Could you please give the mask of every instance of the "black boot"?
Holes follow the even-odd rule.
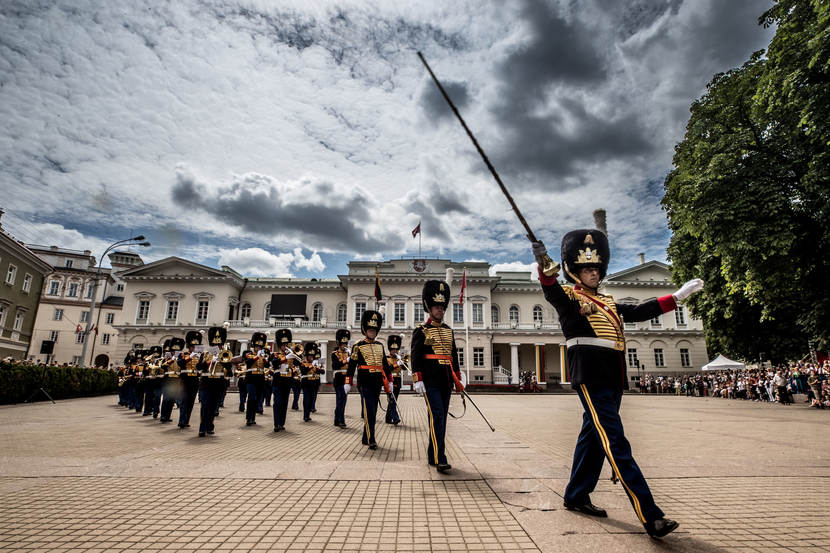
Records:
[[[644,525],[647,532],[652,538],[659,538],[664,536],[675,530],[679,525],[676,521],[665,518],[661,518],[656,520],[648,522]]]

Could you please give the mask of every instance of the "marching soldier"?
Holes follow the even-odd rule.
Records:
[[[320,345],[315,343],[316,347],[316,351],[314,359],[315,364],[318,368],[319,374],[324,374],[324,363],[322,360],[322,355]],[[314,389],[312,399],[311,412],[316,414],[316,402],[321,385],[322,381],[321,378],[318,378],[312,382],[314,382]]]
[[[312,411],[318,387],[317,384],[320,380],[321,369],[315,358],[317,351],[317,345],[313,342],[307,342],[304,347],[304,352],[305,360],[301,363],[299,368],[303,399],[303,418],[304,422],[311,422],[310,415]]]
[[[134,403],[133,407],[136,413],[142,413],[142,409],[144,402],[145,392],[144,387],[144,383],[146,364],[145,355],[147,355],[147,350],[142,349],[136,351],[136,358],[134,366],[133,375]]]
[[[348,393],[351,389],[351,385],[346,383],[346,375],[348,371],[349,357],[348,343],[350,339],[350,331],[346,329],[337,329],[335,339],[338,348],[331,355],[331,364],[333,375],[333,385],[336,396],[336,405],[334,415],[334,425],[342,428],[346,428],[345,417],[345,410]]]
[[[266,349],[267,339],[267,334],[260,332],[256,332],[252,334],[251,343],[251,349],[245,352],[246,376],[245,375],[247,393],[246,426],[256,425],[256,415],[259,411],[260,402],[260,398],[263,393],[264,383],[264,376],[268,359],[268,354]]]
[[[392,391],[388,383],[388,376],[392,372],[384,352],[383,343],[375,341],[382,324],[383,316],[379,311],[368,310],[363,313],[361,320],[361,330],[365,337],[353,346],[346,379],[347,384],[351,385],[356,371],[361,395],[364,426],[362,443],[373,450],[377,448],[375,437],[375,422],[381,388],[383,387],[388,394]]]
[[[397,425],[401,422],[397,407],[397,401],[400,392],[402,380],[401,372],[403,364],[399,357],[399,354],[403,338],[399,335],[390,335],[387,340],[387,346],[389,351],[388,362],[392,369],[391,379],[392,389],[392,393],[389,397],[388,405],[385,419],[385,423]]]
[[[198,392],[199,380],[198,376],[201,362],[201,354],[195,351],[196,346],[200,346],[202,342],[202,333],[197,331],[188,331],[185,337],[187,351],[181,354],[178,359],[178,363],[180,368],[181,392],[181,400],[178,427],[183,428],[190,426],[189,422]]]
[[[185,340],[181,338],[177,337],[170,340],[169,349],[170,347],[169,355],[162,364],[163,372],[164,376],[162,381],[163,399],[161,403],[160,418],[160,423],[171,422],[172,411],[174,403],[179,402],[182,393],[181,388],[181,382],[177,357],[185,346]]]
[[[298,371],[295,365],[299,363],[299,359],[291,349],[292,335],[291,330],[286,328],[276,330],[275,339],[275,351],[270,360],[273,372],[272,379],[272,392],[274,396],[273,408],[274,424],[274,433],[284,430],[290,394],[293,384],[298,376]]]
[[[157,418],[160,410],[161,388],[161,377],[159,364],[163,353],[163,346],[156,345],[151,347],[149,351],[149,357],[145,377],[145,404],[142,416],[148,416],[152,414],[153,418]]]
[[[426,322],[419,325],[413,332],[411,347],[411,357],[414,387],[415,392],[423,395],[427,406],[429,427],[428,464],[436,467],[439,472],[448,473],[452,468],[446,459],[445,446],[446,425],[451,394],[453,389],[460,393],[464,388],[462,383],[453,331],[443,320],[450,298],[453,269],[448,268],[445,281],[431,280],[424,284],[422,295],[423,308],[429,316]]]
[[[125,406],[127,402],[126,399],[126,389],[124,385],[126,380],[126,374],[127,368],[123,365],[117,368],[118,388],[118,406]]]
[[[130,350],[126,355],[124,359],[123,380],[121,389],[123,396],[123,405],[129,409],[134,409],[133,388],[133,366],[135,363],[135,354],[134,350]]]
[[[292,383],[293,400],[291,408],[293,410],[299,410],[299,400],[301,389],[301,382],[298,376]],[[299,359],[300,363],[303,359]]]
[[[227,331],[225,327],[209,327],[208,332],[208,343],[211,349],[201,363],[201,378],[200,382],[201,398],[199,437],[214,433],[214,421],[225,380],[225,375],[229,367],[232,356],[229,351],[223,348],[227,338]]]
[[[245,369],[239,369],[238,366],[235,372],[237,379],[237,387],[239,395],[239,412],[245,413],[245,411],[247,396],[247,386],[245,377],[246,373]]]
[[[664,517],[664,513],[657,507],[644,477],[633,457],[629,443],[625,438],[619,412],[623,391],[627,385],[623,322],[645,321],[675,309],[678,302],[701,289],[704,283],[698,279],[687,282],[674,294],[647,301],[638,305],[617,304],[612,297],[599,292],[598,287],[606,274],[610,253],[607,236],[601,231],[590,228],[568,232],[562,240],[561,256],[565,277],[573,286],[560,286],[556,274],[546,275],[541,270],[543,263],[539,262],[540,283],[547,301],[556,308],[566,340],[568,367],[572,384],[578,393],[584,409],[582,430],[577,440],[570,480],[565,492],[564,508],[592,516],[607,517],[606,511],[591,504],[589,494],[595,489],[605,457],[609,461],[615,476],[621,483],[639,519],[651,537],[662,537],[678,527],[678,523]],[[542,242],[534,242],[533,252],[538,261],[547,253]]]

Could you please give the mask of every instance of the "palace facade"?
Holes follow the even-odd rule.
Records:
[[[276,328],[290,327],[295,341],[319,341],[325,360],[332,349],[336,328],[350,328],[354,339],[360,338],[360,318],[363,310],[375,308],[374,289],[376,270],[380,278],[386,313],[381,339],[393,333],[402,335],[406,350],[414,327],[424,321],[425,314],[421,306],[421,290],[425,279],[443,279],[447,266],[455,269],[452,304],[447,313],[447,321],[455,330],[461,365],[471,383],[490,384],[517,383],[523,371],[530,371],[541,384],[565,384],[565,342],[554,309],[545,301],[539,283],[527,272],[498,272],[491,276],[489,262],[453,262],[447,259],[368,261],[354,261],[348,264],[348,273],[331,279],[247,278],[226,266],[216,269],[176,257],[171,257],[121,271],[116,276],[125,286],[123,308],[116,312],[112,326],[118,335],[114,356],[119,363],[130,349],[150,347],[191,330],[229,323],[228,338],[236,353],[246,348],[253,332],[263,331],[273,340]],[[693,319],[682,308],[644,323],[625,323],[629,376],[633,381],[642,370],[655,374],[678,374],[694,371],[708,361],[701,321]],[[606,277],[604,289],[618,301],[635,303],[672,293],[677,288],[669,280],[669,266],[657,261],[644,262],[642,255],[639,264]],[[462,273],[466,268],[467,280],[463,309],[458,302]]]

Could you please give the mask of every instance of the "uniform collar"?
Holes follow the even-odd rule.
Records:
[[[596,296],[598,295],[597,290],[587,287],[581,284],[575,284],[574,286],[574,290],[583,292],[584,293],[588,295]]]

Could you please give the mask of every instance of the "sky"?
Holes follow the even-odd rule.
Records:
[[[148,263],[174,254],[213,267],[228,265],[247,276],[333,277],[346,273],[348,261],[418,257],[419,242],[410,233],[420,221],[423,257],[490,262],[494,270],[533,270],[534,263],[524,231],[465,133],[443,100],[415,52],[421,51],[444,85],[535,232],[557,260],[562,235],[570,229],[593,227],[592,210],[605,208],[612,251],[611,272],[637,264],[637,253],[665,262],[669,233],[660,201],[675,146],[683,137],[691,102],[702,95],[713,75],[741,65],[753,52],[767,47],[774,31],[756,23],[771,0],[420,1],[416,2],[212,0],[4,0],[0,5],[0,199],[3,228],[23,242],[102,252],[112,242],[143,233],[153,245],[136,249]]]

